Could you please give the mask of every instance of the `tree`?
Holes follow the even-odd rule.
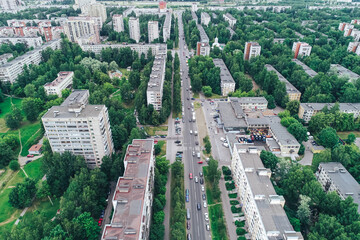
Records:
[[[281,123],[280,121],[281,125],[283,125],[285,127],[289,127],[290,125],[294,123],[298,123],[298,120],[294,119],[296,118],[290,117],[284,117],[281,119]]]
[[[22,117],[21,112],[17,107],[13,106],[12,108],[12,112],[7,114],[6,113],[5,120],[6,126],[11,129],[17,129],[20,125],[23,118],[23,115]]]
[[[36,185],[35,187],[36,182],[32,179],[28,178],[27,177],[23,183],[18,183],[15,188],[12,189],[9,196],[9,202],[13,207],[21,209],[30,206],[35,195],[36,191]]]
[[[109,66],[109,70],[114,71],[115,71],[119,68],[117,63],[115,61],[111,61],[113,62],[110,62]]]
[[[12,148],[3,141],[0,141],[0,168],[2,168],[6,166],[10,161],[14,159],[14,155],[15,155],[13,150],[10,149]]]
[[[217,161],[212,158],[211,157],[208,163],[208,178],[212,184],[213,182],[214,184],[215,180],[219,180],[221,176],[221,172],[218,168],[218,161]]]
[[[260,156],[261,159],[263,163],[266,168],[270,168],[273,171],[275,171],[277,164],[279,161],[277,157],[272,153],[271,152],[262,150]]]
[[[356,138],[355,134],[354,133],[350,133],[347,138],[346,142],[348,143],[346,144],[353,144],[355,142]]]
[[[212,95],[212,88],[209,86],[203,86],[202,89],[203,94],[204,92],[205,97],[211,97]]]
[[[335,130],[336,129],[330,128],[332,127],[328,127],[322,130],[321,131],[318,136],[319,142],[322,145],[327,148],[332,148],[339,143],[339,138]]]
[[[161,150],[161,148],[159,144],[157,144],[154,146],[155,154],[156,155],[160,154]]]
[[[77,234],[82,233],[80,234],[85,237],[83,238],[89,240],[94,240],[98,239],[98,235],[100,232],[100,228],[91,216],[92,215],[88,212],[84,212],[79,216],[78,217],[73,219],[72,222],[74,225],[78,225],[80,227],[78,228],[76,228]]]
[[[205,149],[207,154],[210,154],[211,152],[211,144],[209,141],[205,143]]]
[[[22,108],[26,116],[27,120],[31,121],[32,122],[36,120],[38,116],[41,109],[40,108],[40,103],[43,102],[39,99],[27,98],[23,100],[22,104]]]
[[[307,132],[307,130],[301,123],[297,122],[296,123],[292,123],[287,129],[289,132],[290,133],[295,137],[297,141],[301,143],[305,141],[307,141],[308,137]]]
[[[139,87],[140,83],[140,73],[135,71],[131,71],[129,76],[128,80],[133,89],[137,89]]]
[[[293,115],[298,114],[300,103],[300,102],[296,100],[293,100],[289,102],[286,105],[286,110],[288,110],[292,116]]]
[[[34,84],[27,84],[24,89],[24,94],[25,92],[26,97],[34,97],[35,95],[36,88],[35,88]]]
[[[20,169],[20,166],[17,160],[12,160],[9,165],[9,167],[12,171],[16,171]]]
[[[307,226],[310,224],[310,220],[311,212],[309,204],[311,199],[310,198],[310,197],[304,195],[300,195],[300,204],[297,211],[297,216],[302,224],[306,226]]]

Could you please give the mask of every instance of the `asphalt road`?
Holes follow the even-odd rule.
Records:
[[[192,95],[190,92],[190,79],[188,75],[188,67],[186,62],[189,52],[184,39],[184,34],[181,15],[179,17],[179,37],[180,35],[179,47],[180,69],[182,72],[181,78],[183,83],[182,88],[182,98],[184,111],[184,115],[183,117],[184,121],[182,135],[183,133],[183,147],[184,151],[183,156],[184,169],[185,189],[189,189],[190,195],[189,202],[186,203],[186,208],[190,209],[191,216],[190,223],[190,229],[186,232],[191,234],[191,239],[196,240],[211,239],[211,233],[206,230],[206,223],[204,213],[207,212],[207,208],[203,208],[202,193],[201,186],[205,186],[195,182],[194,180],[195,176],[199,177],[199,172],[202,172],[202,164],[198,164],[197,156],[193,157],[193,153],[194,149],[196,153],[200,152],[200,146],[195,145],[195,141],[199,141],[198,136],[194,136],[194,131],[197,131],[197,126],[193,121],[189,122],[189,120],[193,115],[191,100]],[[201,210],[197,210],[197,205],[198,201],[201,205]],[[193,173],[193,179],[189,180],[189,173]],[[192,134],[190,134],[190,130],[192,130]]]

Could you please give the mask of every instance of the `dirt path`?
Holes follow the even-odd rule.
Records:
[[[7,220],[0,223],[0,226],[2,226],[11,222],[12,222],[12,221],[17,219],[18,218],[14,216],[18,214],[18,213],[17,209]]]
[[[0,185],[2,189],[2,187],[4,182],[7,182],[11,176],[13,172],[10,170],[8,170],[5,174],[4,178],[0,181]]]
[[[252,90],[254,91],[258,89],[260,89],[260,88],[251,76],[247,74],[245,74],[246,76],[252,80],[253,87]]]

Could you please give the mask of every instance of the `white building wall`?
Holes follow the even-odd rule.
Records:
[[[114,15],[113,18],[113,25],[114,31],[119,32],[123,32],[124,30],[124,23],[123,16],[121,15]]]
[[[149,21],[148,24],[148,39],[149,43],[152,43],[154,40],[159,38],[159,33],[158,22],[156,21]]]
[[[135,40],[137,44],[140,40],[140,31],[139,20],[138,18],[130,17],[129,20],[129,26],[130,38]]]

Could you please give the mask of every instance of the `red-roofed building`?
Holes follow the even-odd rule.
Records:
[[[42,144],[36,144],[32,146],[31,146],[29,150],[28,149],[29,153],[29,154],[33,155],[37,155],[41,154],[42,150]]]

